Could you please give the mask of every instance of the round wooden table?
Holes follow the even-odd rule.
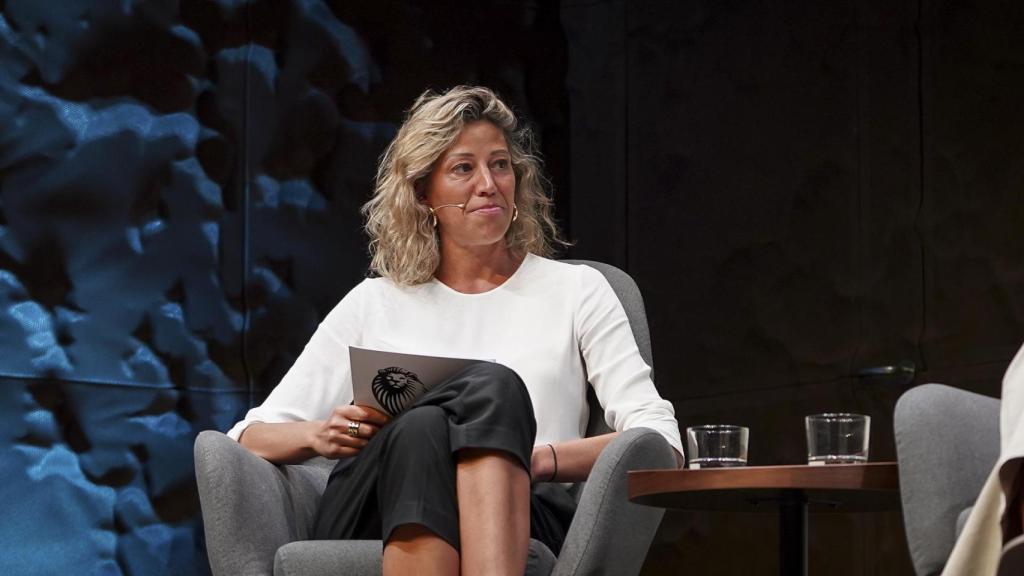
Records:
[[[780,520],[780,575],[807,574],[807,513],[888,511],[900,509],[898,473],[896,462],[817,466],[799,465],[698,469],[633,471],[628,474],[629,498],[634,503],[673,509],[720,511],[778,511]]]

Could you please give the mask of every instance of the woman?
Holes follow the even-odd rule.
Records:
[[[985,484],[958,539],[943,571],[943,576],[982,576],[1024,574],[1024,538],[1022,522],[1024,518],[1024,476],[1021,472],[1021,465],[1024,460],[1024,346],[1018,352],[1004,375],[1000,412],[1001,453],[996,465]]]
[[[671,404],[658,397],[621,305],[600,272],[547,259],[559,241],[530,136],[503,102],[485,88],[458,87],[440,95],[427,92],[418,99],[380,162],[374,197],[365,205],[373,271],[379,275],[356,286],[325,319],[293,367],[263,405],[250,411],[228,434],[273,463],[294,462],[318,455],[341,459],[329,479],[315,525],[318,539],[383,538],[385,573],[523,574],[531,534],[558,553],[573,512],[573,501],[559,483],[585,479],[601,450],[616,434],[582,439],[587,420],[586,387],[589,380],[604,408],[606,420],[615,431],[641,426],[656,429],[680,455],[682,448]],[[472,366],[431,391],[391,422],[380,412],[354,404],[346,348],[351,345],[401,352],[496,360]]]

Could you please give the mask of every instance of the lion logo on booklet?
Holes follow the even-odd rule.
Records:
[[[391,416],[396,416],[412,401],[425,392],[426,388],[415,373],[399,367],[387,367],[379,370],[372,382],[371,388],[375,399]]]

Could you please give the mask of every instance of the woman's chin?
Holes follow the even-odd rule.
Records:
[[[507,227],[503,229],[497,229],[485,234],[476,234],[458,239],[454,239],[450,242],[441,241],[442,249],[447,243],[465,249],[502,248],[507,248],[507,243],[505,238]]]

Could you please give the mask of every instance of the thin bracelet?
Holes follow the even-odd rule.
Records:
[[[549,482],[554,481],[557,475],[558,470],[558,466],[557,455],[555,450],[549,442],[548,446],[551,450],[553,459],[554,467],[553,472],[548,481]]]

